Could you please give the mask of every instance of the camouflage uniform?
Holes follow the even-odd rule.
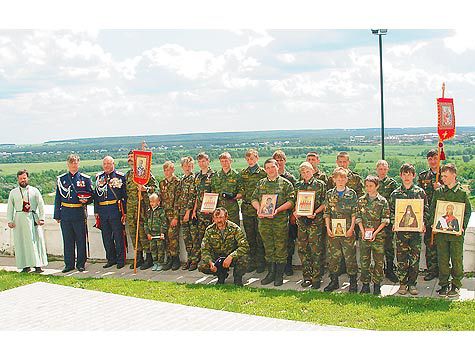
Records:
[[[211,190],[211,182],[214,171],[209,168],[207,172],[204,174],[200,171],[195,174],[194,182],[196,201],[196,221],[193,222],[191,226],[191,231],[193,238],[193,247],[191,253],[191,258],[190,262],[197,264],[201,258],[201,243],[206,229],[212,222],[212,214],[205,214],[200,211],[204,195],[205,192],[210,194]]]
[[[331,275],[336,275],[338,272],[340,261],[343,255],[346,266],[348,276],[357,276],[358,268],[356,257],[356,241],[354,235],[351,237],[340,237],[336,236],[328,239],[328,247],[329,270]],[[347,230],[351,225],[352,217],[356,216],[357,202],[357,197],[356,192],[352,189],[347,187],[340,198],[335,186],[326,192],[324,218],[330,218],[330,227],[331,225],[331,219],[346,219]]]
[[[161,205],[165,211],[167,219],[168,232],[166,235],[166,242],[167,254],[171,257],[175,256],[179,256],[179,223],[175,227],[171,226],[171,221],[176,218],[177,219],[179,218],[179,214],[177,210],[175,210],[175,200],[178,195],[178,187],[180,183],[179,179],[173,175],[170,181],[165,178],[159,182],[160,193],[161,199]]]
[[[381,284],[384,274],[384,244],[385,238],[383,230],[376,235],[375,241],[371,241],[365,240],[361,235],[360,246],[361,283],[371,283],[371,279],[374,284]],[[388,202],[382,195],[378,194],[374,199],[370,198],[368,194],[366,194],[358,199],[356,220],[356,224],[362,223],[364,229],[372,229],[376,230],[383,223],[389,224],[390,220],[390,211]],[[374,263],[373,269],[371,267],[371,257],[373,257]]]
[[[349,169],[347,169],[348,173],[348,182],[346,186],[351,189],[355,191],[358,197],[362,196],[364,193],[364,185],[360,176],[358,173],[354,172]],[[335,187],[334,180],[330,177],[327,182],[327,190],[329,190]]]
[[[191,217],[196,197],[195,194],[194,179],[194,175],[195,174],[191,173],[187,176],[183,176],[179,181],[178,187],[176,192],[175,205],[175,210],[178,211],[179,217],[179,224],[182,229],[182,234],[188,257],[188,261],[191,262],[191,258],[192,250],[196,250],[198,247],[194,247],[194,243],[191,232]],[[185,222],[183,219],[187,210],[189,210],[189,220]]]
[[[127,232],[132,241],[135,250],[136,239],[137,223],[138,199],[138,185],[133,180],[133,171],[129,170],[126,174],[126,187],[127,195],[126,212]],[[139,237],[137,249],[138,252],[145,251],[143,252],[150,253],[150,244],[145,233],[144,226],[144,220],[147,207],[149,207],[149,195],[155,192],[157,187],[156,180],[152,174],[149,181],[145,186],[146,192],[142,192],[141,208],[139,222]]]
[[[158,236],[162,234],[166,235],[168,229],[166,215],[164,209],[161,207],[157,207],[154,209],[150,207],[147,212],[145,217],[144,228],[146,235]],[[150,241],[152,257],[154,262],[159,263],[163,263],[165,256],[165,236],[164,239],[153,239]]]
[[[249,246],[240,227],[236,224],[228,220],[227,220],[225,229],[223,231],[219,230],[216,224],[214,223],[207,227],[201,245],[202,259],[198,268],[203,273],[208,274],[212,274],[209,267],[209,263],[210,261],[214,262],[218,257],[226,257],[230,254],[233,258],[231,264],[234,268],[234,277],[241,276],[245,273],[248,264]]]
[[[420,253],[422,237],[422,233],[418,232],[396,232],[396,249],[398,268],[398,275],[400,284],[411,286],[415,286],[417,282],[417,278],[419,270]],[[394,225],[395,215],[395,207],[396,199],[424,199],[424,221],[427,227],[428,209],[426,194],[423,189],[416,185],[412,185],[408,190],[402,184],[390,195],[391,224]]]
[[[327,181],[328,183],[328,178],[325,172],[321,170],[317,167],[314,174],[313,173],[313,177],[320,180],[324,182],[325,186],[325,190],[326,189]]]
[[[437,249],[439,272],[439,283],[441,287],[448,286],[450,274],[453,277],[451,283],[458,288],[461,288],[463,275],[463,249],[464,237],[472,211],[471,206],[467,192],[463,190],[459,182],[454,186],[451,190],[446,186],[441,187],[436,190],[433,196],[430,211],[430,222],[434,221],[436,205],[438,200],[465,203],[465,207],[463,225],[463,231],[462,235],[457,235],[442,233],[436,233],[435,237],[437,240]]]
[[[386,268],[391,268],[394,263],[395,257],[395,251],[394,247],[393,238],[394,233],[392,230],[392,226],[388,221],[388,225],[379,233],[384,235],[384,248],[386,263]],[[391,194],[397,187],[397,182],[392,178],[387,176],[380,181],[378,188],[378,193],[386,199],[389,203]]]
[[[321,262],[323,252],[321,240],[323,239],[323,212],[319,212],[313,220],[306,217],[301,217],[297,220],[298,232],[297,244],[299,256],[302,263],[303,273],[303,279],[311,281],[320,281],[322,277]],[[325,201],[325,195],[326,191],[324,182],[313,177],[307,183],[302,180],[295,184],[295,199],[297,199],[298,191],[315,191],[315,196],[314,211],[318,209]]]
[[[424,234],[424,243],[426,248],[426,252],[425,254],[427,270],[428,274],[431,274],[437,276],[438,274],[437,249],[436,243],[436,239],[433,240],[433,243],[431,247],[432,227],[428,225],[426,231]],[[423,188],[427,196],[428,204],[431,207],[432,198],[435,190],[433,184],[436,182],[437,174],[430,169],[428,169],[419,173],[418,180],[418,185]],[[439,175],[439,183],[443,183],[442,182]]]
[[[292,264],[292,258],[294,254],[295,250],[295,243],[297,239],[298,233],[298,231],[297,224],[291,223],[289,223],[289,238],[287,250],[288,250],[288,259],[287,263],[290,267]],[[297,182],[297,180],[291,173],[286,170],[280,176],[288,180],[292,184],[293,188]],[[292,213],[292,209],[289,210],[289,217]]]
[[[241,208],[243,220],[243,224],[250,250],[250,269],[254,270],[259,265],[265,265],[265,258],[264,247],[261,236],[258,230],[258,222],[257,213],[251,203],[251,196],[260,180],[266,177],[266,173],[263,168],[256,164],[256,168],[247,167],[241,171],[240,175],[242,184],[241,187],[242,201]]]
[[[241,189],[241,183],[239,173],[235,169],[231,168],[226,174],[222,169],[220,171],[213,175],[211,182],[211,188],[213,193],[219,193],[218,207],[224,207],[228,212],[229,219],[235,223],[240,226],[239,205],[236,199],[227,199],[222,196],[223,193],[236,194],[240,193]]]
[[[288,250],[287,251],[288,239],[288,228],[289,212],[283,211],[270,218],[263,218],[259,219],[258,228],[263,241],[265,253],[265,258],[268,263],[286,264],[287,260]],[[252,195],[251,201],[255,201],[260,203],[263,194],[277,194],[276,209],[287,202],[291,202],[291,209],[294,205],[294,192],[292,184],[285,178],[278,176],[274,181],[270,181],[267,177],[262,179],[258,182],[257,186]]]

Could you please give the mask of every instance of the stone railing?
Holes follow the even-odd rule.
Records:
[[[45,206],[46,218],[45,225],[43,227],[47,251],[48,255],[63,256],[63,244],[61,232],[59,224],[52,219],[53,209],[52,205]],[[100,230],[93,227],[95,220],[93,214],[93,208],[89,205],[88,210],[89,215],[87,223],[88,223],[89,238],[90,258],[95,259],[105,259],[105,253],[102,241]],[[473,212],[465,238],[464,251],[464,271],[471,272],[475,271],[475,214]],[[7,255],[12,255],[14,251],[13,234],[7,225],[6,214],[6,204],[0,204],[0,254]],[[180,256],[182,260],[186,260],[186,253],[184,244],[182,238],[180,238]],[[129,238],[128,243],[129,247],[127,257],[132,259],[134,255],[133,246]],[[293,260],[295,265],[299,265],[300,262],[296,252]],[[422,254],[421,259],[421,267],[425,268],[424,257]]]

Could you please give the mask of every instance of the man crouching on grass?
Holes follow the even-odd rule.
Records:
[[[202,273],[216,275],[218,278],[217,284],[224,284],[227,277],[230,265],[234,267],[233,275],[234,279],[234,284],[240,286],[244,285],[242,279],[248,265],[249,245],[240,227],[228,219],[228,211],[224,208],[217,208],[213,214],[213,223],[206,230],[203,238],[201,247],[202,257],[199,269]]]

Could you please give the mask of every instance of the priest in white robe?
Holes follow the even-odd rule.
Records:
[[[28,182],[29,175],[26,170],[22,170],[17,173],[19,186],[13,189],[9,195],[7,210],[7,216],[8,226],[12,229],[14,240],[14,246],[16,266],[24,272],[29,272],[31,267],[35,268],[34,272],[39,273],[44,271],[40,268],[48,265],[44,237],[42,227],[45,218],[44,209],[44,201],[38,189],[29,185]]]

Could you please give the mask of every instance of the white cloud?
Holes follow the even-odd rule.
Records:
[[[455,34],[444,39],[445,46],[455,52],[455,53],[460,54],[466,51],[471,51],[475,50],[475,39],[473,35],[473,29],[469,28],[459,28],[455,30]]]

